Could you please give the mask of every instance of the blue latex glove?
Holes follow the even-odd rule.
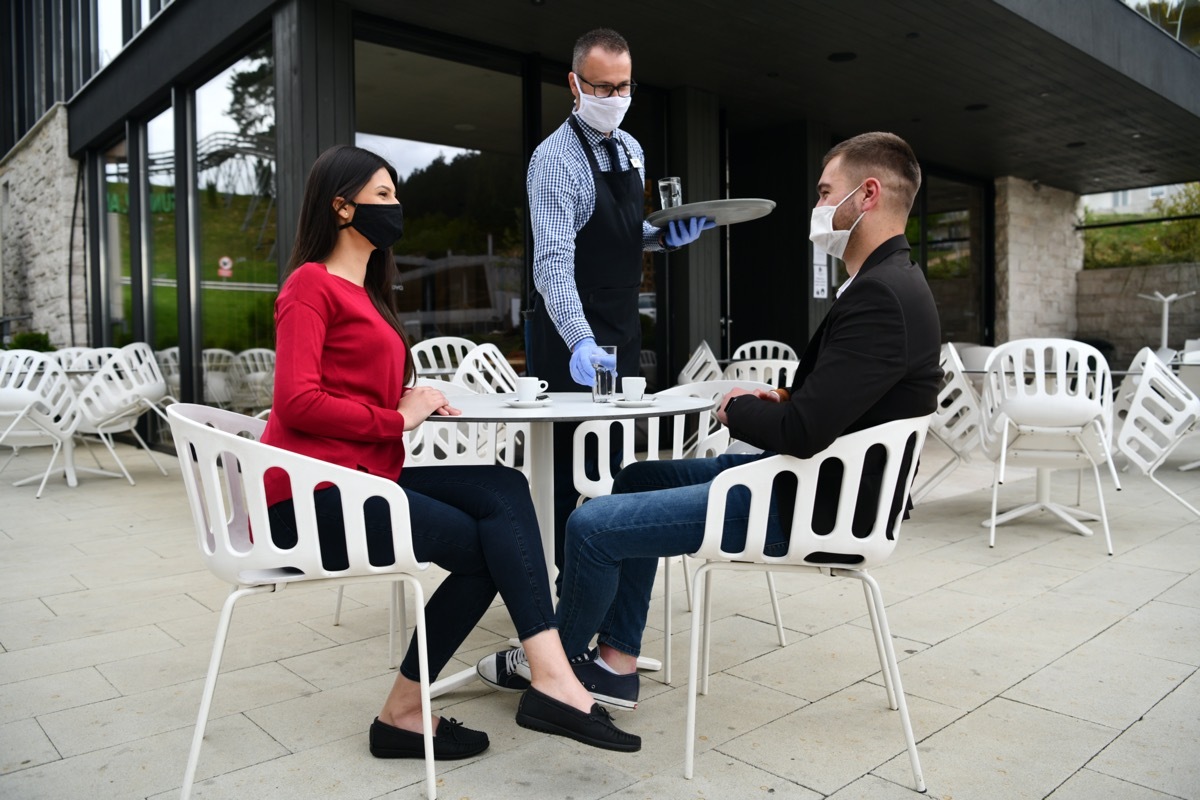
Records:
[[[591,388],[595,382],[595,370],[593,364],[598,363],[616,373],[616,358],[599,348],[593,338],[585,338],[576,345],[570,360],[570,372],[573,379],[576,383]]]
[[[703,217],[694,217],[687,220],[673,221],[669,223],[664,239],[667,246],[672,247],[682,247],[698,239],[702,231],[716,227],[715,220]]]

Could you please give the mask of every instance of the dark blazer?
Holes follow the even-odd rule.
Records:
[[[838,436],[894,420],[922,416],[934,412],[942,375],[940,365],[940,325],[935,302],[921,269],[910,260],[908,241],[901,235],[885,241],[868,257],[850,285],[834,303],[804,352],[786,402],[776,403],[750,397],[736,398],[726,410],[732,437],[769,451],[808,458],[829,446]],[[787,516],[792,504],[787,497],[784,508]]]

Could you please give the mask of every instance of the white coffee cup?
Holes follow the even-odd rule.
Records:
[[[535,377],[520,377],[516,379],[516,386],[517,400],[524,402],[536,401],[538,394],[548,389],[548,382]]]
[[[624,399],[628,401],[638,401],[642,400],[646,389],[647,379],[643,377],[626,377],[622,379],[622,386]]]

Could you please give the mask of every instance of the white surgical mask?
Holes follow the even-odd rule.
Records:
[[[842,258],[853,230],[865,215],[865,211],[856,219],[849,229],[843,230],[834,230],[833,226],[835,214],[838,208],[857,192],[862,185],[861,183],[837,204],[833,206],[820,206],[813,208],[810,225],[810,240],[817,246],[837,258]]]
[[[583,91],[577,79],[576,86],[579,93],[580,102],[579,115],[582,120],[594,129],[603,133],[609,133],[619,127],[631,103],[632,96],[622,97],[616,95],[606,98],[599,98]]]

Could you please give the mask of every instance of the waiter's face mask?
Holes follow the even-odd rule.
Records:
[[[365,237],[376,249],[389,249],[403,236],[403,207],[398,203],[379,204],[369,203],[360,204],[348,200],[346,204],[355,207],[355,214],[351,221],[339,226],[339,230],[352,227]]]
[[[848,230],[834,230],[834,219],[837,209],[858,191],[864,185],[861,183],[836,205],[815,207],[812,212],[810,226],[810,240],[817,246],[837,258],[842,258],[853,230],[865,215],[865,211],[861,213]]]
[[[632,101],[632,96],[622,97],[616,94],[606,98],[600,98],[585,92],[580,81],[576,78],[576,87],[579,94],[580,107],[578,112],[583,121],[596,130],[607,134],[619,127]]]

